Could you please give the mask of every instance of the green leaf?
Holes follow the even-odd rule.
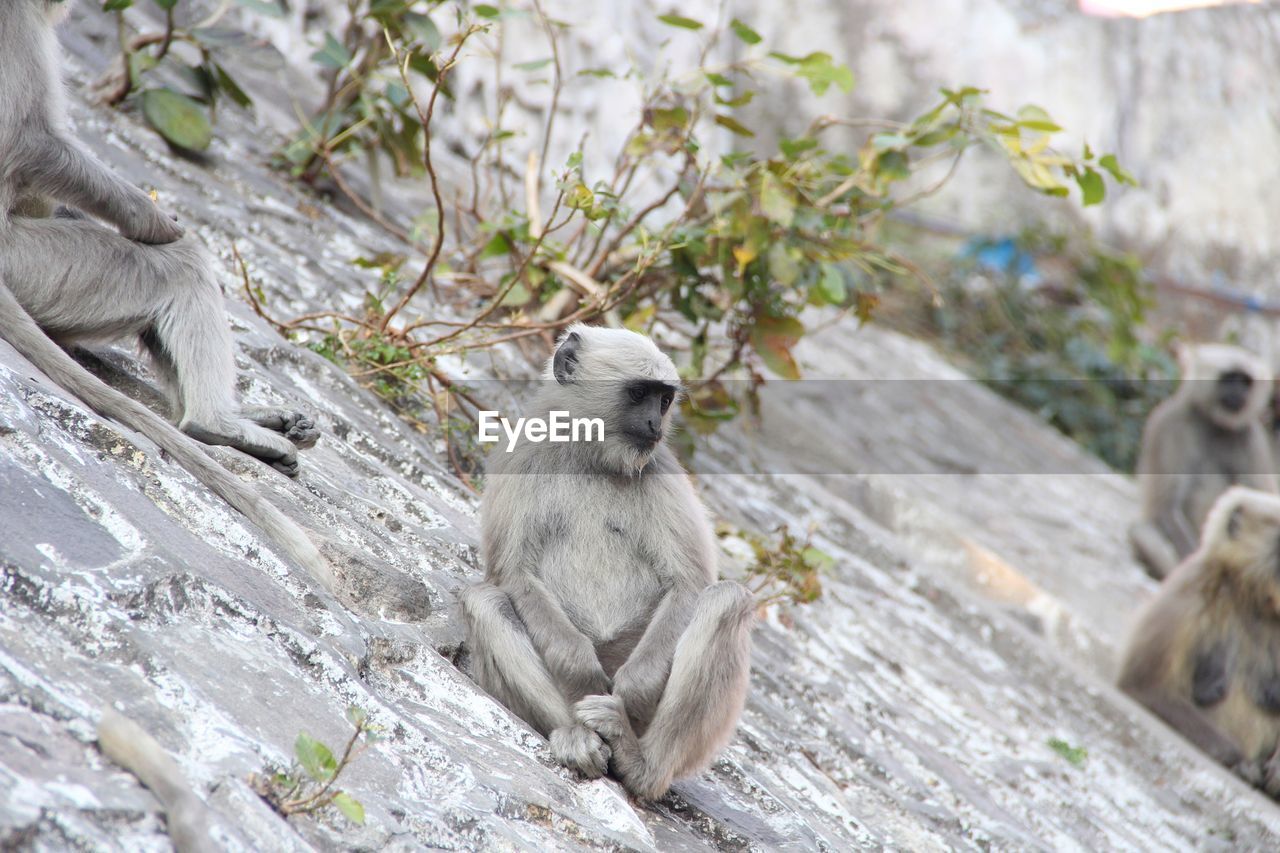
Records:
[[[1102,202],[1105,197],[1105,186],[1102,176],[1092,168],[1087,168],[1082,172],[1076,175],[1076,179],[1082,193],[1084,206],[1089,206]]]
[[[133,0],[104,0],[102,10],[106,12],[117,11],[121,11],[130,8],[133,4]]]
[[[674,14],[658,15],[658,20],[670,26],[691,30],[703,29],[703,24],[693,19]]]
[[[729,130],[734,134],[745,137],[754,137],[755,133],[735,119],[727,115],[717,114],[714,120],[716,124]]]
[[[818,143],[816,139],[805,137],[794,139],[784,139],[779,142],[779,147],[782,153],[789,159],[793,160],[797,159],[800,155],[817,147]]]
[[[784,227],[789,227],[794,219],[796,204],[793,196],[788,188],[771,172],[765,172],[761,180],[760,195],[760,203],[763,214],[770,220]]]
[[[612,71],[605,68],[594,68],[590,69],[585,69],[577,72],[577,76],[585,76],[603,79],[612,79],[618,76]]]
[[[212,129],[205,113],[199,104],[187,96],[166,88],[146,90],[142,95],[142,111],[148,122],[171,143],[180,148],[193,151],[205,151],[212,141]]]
[[[708,81],[709,81],[715,86],[730,86],[734,85],[732,80],[728,77],[722,74],[713,72],[707,72],[705,75]]]
[[[746,44],[753,45],[760,43],[763,39],[757,32],[735,17],[730,23],[730,27],[736,36]]]
[[[481,252],[480,257],[485,259],[504,256],[511,251],[511,247],[510,243],[505,235],[501,233],[495,233],[485,246]]]
[[[1062,128],[1054,122],[1047,112],[1038,106],[1027,105],[1018,109],[1018,125],[1028,129],[1052,133],[1060,131]]]
[[[158,7],[166,11],[171,10],[176,6],[178,0],[153,0]]]
[[[357,825],[363,825],[365,820],[364,806],[345,792],[339,792],[333,799],[333,804],[348,820]]]
[[[1109,172],[1116,181],[1127,185],[1137,186],[1138,183],[1131,173],[1120,166],[1114,154],[1106,154],[1101,157],[1098,162],[1099,166]]]
[[[669,108],[653,109],[650,114],[650,125],[659,131],[683,129],[689,121],[689,111],[683,107],[673,107]]]
[[[800,373],[791,350],[804,334],[804,327],[797,319],[765,316],[758,319],[751,329],[751,341],[753,348],[772,372],[785,379],[800,379]]]
[[[214,63],[212,66],[214,75],[220,89],[230,97],[234,103],[246,109],[252,105],[252,101],[248,94],[234,81],[222,65]]]
[[[522,283],[516,283],[505,296],[499,304],[504,307],[517,307],[525,305],[531,299],[531,294],[528,288]]]
[[[235,0],[238,4],[255,12],[274,18],[282,18],[284,15],[284,11],[276,0]]]
[[[501,10],[496,6],[485,4],[481,4],[473,7],[476,15],[483,18],[490,19],[497,19],[501,14]]]
[[[353,705],[348,707],[346,713],[346,717],[353,726],[359,727],[364,725],[367,721],[367,713],[363,708]]]
[[[406,12],[403,19],[406,30],[410,33],[420,42],[428,53],[432,53],[438,50],[442,43],[441,33],[431,18],[427,15],[415,12]]]
[[[838,65],[834,63],[831,56],[824,52],[814,52],[802,57],[791,56],[777,52],[770,52],[770,56],[795,67],[796,75],[807,80],[812,91],[818,95],[823,95],[833,83],[846,93],[852,91],[854,84],[854,77],[851,70],[845,65]]]
[[[880,177],[888,181],[893,181],[905,179],[911,175],[909,158],[902,152],[897,150],[886,150],[877,157],[877,171]]]
[[[823,264],[821,276],[818,283],[819,291],[828,303],[834,305],[842,304],[846,300],[847,292],[845,282],[842,274],[839,268],[832,264]]]
[[[335,69],[341,69],[351,62],[352,57],[349,51],[331,33],[325,32],[324,46],[320,50],[312,54],[311,59],[321,65]]]
[[[295,742],[295,756],[299,764],[310,778],[318,782],[325,782],[332,778],[336,771],[337,767],[336,761],[330,749],[324,744],[312,738],[304,732],[300,732]]]
[[[728,98],[723,98],[718,95],[713,95],[713,99],[717,105],[733,108],[745,106],[751,102],[756,94],[754,90],[747,90],[734,97]]]
[[[542,59],[524,62],[513,65],[513,68],[523,71],[534,71],[550,65],[553,61],[553,57],[547,57]]]

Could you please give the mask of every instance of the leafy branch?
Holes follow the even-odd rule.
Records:
[[[249,777],[250,786],[276,811],[285,818],[297,814],[312,814],[332,806],[353,823],[363,825],[365,817],[363,804],[335,786],[342,774],[359,755],[378,741],[378,728],[370,723],[363,709],[351,706],[346,715],[354,730],[337,759],[326,745],[303,732],[298,735],[294,748],[295,759],[288,769]]]

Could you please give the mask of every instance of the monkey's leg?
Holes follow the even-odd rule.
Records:
[[[652,722],[641,738],[636,737],[621,697],[610,695],[588,696],[575,705],[577,720],[603,738],[613,752],[612,765],[629,792],[642,799],[657,799],[667,791],[673,779],[704,768],[730,738],[744,703],[749,679],[750,633],[756,603],[748,591],[736,582],[722,581],[708,587],[699,595],[694,615],[676,647],[670,676]]]
[[[139,336],[156,361],[159,378],[172,383],[182,430],[201,442],[235,447],[292,476],[297,474],[296,447],[284,437],[237,415],[234,394],[234,366],[231,341],[220,292],[206,251],[194,236],[159,246],[143,246],[91,221],[15,218],[0,230],[0,271],[18,300],[49,335],[62,342]]]
[[[1129,531],[1130,544],[1135,555],[1150,575],[1157,580],[1163,580],[1176,568],[1180,561],[1174,547],[1162,533],[1156,524],[1148,520],[1131,525]]]
[[[597,778],[606,772],[610,751],[596,733],[577,723],[567,702],[535,648],[508,595],[492,583],[481,582],[464,591],[461,600],[476,680],[483,689],[549,739],[553,755],[559,763],[576,770],[589,778]]]

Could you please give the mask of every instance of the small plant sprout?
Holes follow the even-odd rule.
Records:
[[[294,760],[288,768],[250,777],[250,785],[273,809],[286,818],[296,814],[313,814],[332,806],[354,824],[363,825],[365,817],[363,805],[336,785],[342,774],[359,755],[379,740],[378,728],[369,722],[363,709],[353,706],[347,709],[346,717],[355,729],[337,759],[328,746],[303,732],[298,734],[294,747]]]
[[[1052,738],[1047,741],[1048,746],[1074,766],[1079,767],[1083,766],[1088,757],[1088,753],[1086,749],[1082,747],[1073,747],[1066,741],[1059,738]]]
[[[741,532],[737,534],[749,544],[756,560],[747,570],[746,585],[755,597],[761,609],[780,603],[807,604],[817,600],[823,593],[822,574],[829,571],[835,563],[833,558],[812,544],[813,527],[807,531],[803,540],[791,533],[785,524],[775,530],[778,540],[774,545],[763,537]],[[719,535],[728,535],[722,528]]]

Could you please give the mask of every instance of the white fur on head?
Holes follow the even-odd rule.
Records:
[[[1259,420],[1269,401],[1272,387],[1272,373],[1264,361],[1241,347],[1225,344],[1196,344],[1179,347],[1178,356],[1184,381],[1190,381],[1194,400],[1210,419],[1226,429],[1240,429]],[[1212,384],[1222,375],[1234,371],[1246,372],[1253,380],[1246,404],[1241,411],[1234,413],[1225,412],[1217,405]]]
[[[574,324],[567,329],[546,367],[540,400],[547,409],[566,409],[576,416],[601,417],[605,422],[605,441],[598,445],[586,444],[581,446],[583,452],[596,453],[601,464],[608,469],[635,474],[643,471],[668,433],[681,386],[678,372],[672,360],[646,336],[631,331]],[[649,380],[667,383],[676,389],[675,399],[663,418],[662,437],[652,450],[643,450],[611,432],[625,397],[622,387],[638,380]],[[573,356],[563,365],[566,375],[557,378],[556,359],[571,343]]]
[[[581,342],[578,349],[579,363],[575,379],[594,381],[649,379],[668,382],[679,387],[680,379],[674,363],[646,336],[629,330],[589,326],[575,322],[563,334],[557,344],[557,348],[569,337],[576,334]],[[543,379],[554,380],[554,357],[547,362]]]
[[[1207,516],[1202,529],[1199,551],[1204,556],[1212,556],[1215,564],[1242,574],[1257,573],[1257,580],[1275,585],[1280,545],[1280,496],[1240,486],[1233,486],[1220,495]]]
[[[52,25],[57,25],[68,16],[71,4],[65,0],[42,0],[47,18]]]

